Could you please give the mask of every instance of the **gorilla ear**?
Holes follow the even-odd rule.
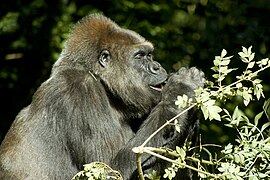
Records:
[[[102,52],[100,54],[99,59],[99,63],[104,67],[106,67],[109,63],[111,59],[111,56],[109,51],[107,50],[102,50]]]

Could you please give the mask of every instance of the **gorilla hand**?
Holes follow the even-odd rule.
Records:
[[[194,90],[200,88],[198,87],[203,87],[205,81],[203,72],[194,67],[188,69],[184,67],[180,69],[174,74],[169,78],[167,83],[163,89],[162,94],[162,99],[165,104],[170,105],[170,104],[175,105],[174,102],[175,101],[177,96],[180,95],[186,94],[190,98],[194,97]]]

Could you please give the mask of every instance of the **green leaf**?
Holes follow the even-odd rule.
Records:
[[[223,75],[221,75],[218,79],[217,81],[220,82],[225,79],[225,76]]]
[[[264,124],[261,129],[262,132],[270,126],[270,122],[268,122]]]
[[[251,45],[248,49],[247,55],[251,55],[252,51],[251,52],[252,47]]]
[[[146,175],[147,178],[151,180],[160,180],[161,176],[158,175],[157,171],[153,170],[150,174]]]
[[[244,88],[242,95],[242,96],[244,99],[244,105],[247,106],[252,98],[252,96],[253,95],[249,94],[249,91],[245,89]]]
[[[227,52],[224,48],[221,53],[221,56],[222,58],[226,56],[227,54]]]
[[[228,69],[227,72],[228,73],[232,72],[233,71],[238,69],[236,68],[230,68],[232,69]]]
[[[243,102],[245,106],[249,106],[248,105],[250,101],[249,99],[244,99]]]
[[[245,53],[241,52],[238,53],[240,57],[245,58],[246,57]]]
[[[186,156],[186,153],[184,149],[182,147],[181,149],[180,147],[179,151],[178,155],[179,154],[182,161],[184,161]]]
[[[257,84],[259,84],[263,81],[259,79],[256,79],[252,81],[254,82],[252,83]]]
[[[264,58],[266,59],[263,59],[257,62],[257,63],[259,66],[260,67],[266,66],[268,64],[269,58]]]
[[[219,66],[221,62],[221,59],[223,59],[219,56],[215,56],[215,60],[213,61],[215,66]]]
[[[232,120],[235,120],[242,116],[242,112],[238,109],[238,106],[236,106],[233,113],[232,118]]]
[[[255,53],[253,53],[249,55],[249,61],[252,61],[254,59],[255,55]]]
[[[227,109],[223,109],[223,111],[226,115],[226,116],[230,117],[230,114],[228,110]]]
[[[178,146],[176,146],[176,151],[179,155],[180,154],[181,148]]]
[[[256,84],[254,87],[254,96],[255,94],[258,100],[259,100],[261,96],[264,97],[263,90],[263,86],[260,84]]]
[[[247,58],[240,56],[240,58],[244,63],[248,63],[249,62]],[[241,53],[241,55],[242,55],[242,54]]]
[[[230,56],[222,58],[222,60],[229,60],[234,56]]]
[[[180,123],[179,125],[177,118],[174,122],[175,129],[179,134],[180,132]]]
[[[203,113],[204,119],[207,120],[209,116],[209,114],[206,106],[203,105],[202,104],[201,109]]]
[[[237,87],[238,89],[242,87],[243,87],[242,83],[237,83],[236,85],[236,89]]]
[[[244,54],[248,54],[247,50],[243,45],[242,47],[242,51]]]
[[[183,96],[177,96],[177,100],[175,101],[175,105],[179,106],[177,107],[180,108],[185,108],[187,105],[187,99],[188,99],[187,95],[184,94]]]
[[[215,66],[210,69],[214,71],[214,72],[218,72],[218,67]]]
[[[223,110],[218,106],[212,106],[208,108],[209,114],[209,118],[210,120],[214,119],[220,121],[221,119],[219,113]]]
[[[229,59],[227,60],[222,60],[220,64],[221,66],[225,66],[229,65],[229,64],[231,60]]]
[[[255,63],[254,61],[249,63],[247,68],[251,69],[252,68],[254,67]]]
[[[258,122],[259,120],[262,116],[264,112],[260,112],[262,113],[257,114],[254,119],[254,122],[255,126],[258,126]]]
[[[212,77],[216,79],[220,78],[219,77],[219,74],[213,74]]]
[[[226,73],[228,69],[228,67],[226,66],[222,67],[224,66],[220,67],[219,72],[226,74]]]
[[[236,163],[239,163],[240,161],[240,156],[238,154],[234,154],[234,159]]]

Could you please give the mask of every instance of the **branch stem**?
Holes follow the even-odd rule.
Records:
[[[191,109],[197,105],[197,103],[193,104],[184,110],[183,111],[172,118],[165,123],[159,128],[154,132],[145,140],[141,146],[144,147],[155,135],[165,127],[175,120],[176,119],[182,115],[187,112]]]
[[[199,173],[204,174],[210,177],[217,179],[219,177],[216,175],[212,174],[205,171],[203,171],[199,169],[193,167],[184,163],[179,162],[174,160],[161,155],[149,150],[145,148],[144,147],[144,152],[148,153],[149,154],[157,157],[164,160],[172,163],[177,164],[186,168],[190,169]]]
[[[217,91],[216,93],[218,93],[222,91],[223,91],[223,89],[234,86],[235,85],[243,81],[248,80],[250,80],[246,77],[254,78],[253,77],[257,76],[258,73],[265,70],[266,69],[270,67],[270,64],[268,64],[268,65],[252,73],[247,76],[243,76],[245,77],[243,79],[239,79],[239,80],[229,85],[224,87],[220,87]]]
[[[145,180],[142,168],[141,163],[141,159],[142,153],[136,153],[136,162],[139,176],[140,180]]]

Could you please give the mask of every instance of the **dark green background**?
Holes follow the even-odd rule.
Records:
[[[238,58],[237,52],[241,50],[241,46],[249,47],[251,44],[256,54],[256,59],[269,57],[270,33],[270,0],[264,0],[159,0],[151,1],[105,0],[88,0],[56,0],[52,1],[40,0],[2,0],[0,4],[0,128],[0,142],[17,114],[22,108],[30,103],[33,94],[37,88],[50,74],[51,67],[58,57],[64,42],[72,25],[85,15],[95,12],[102,12],[123,27],[134,30],[155,44],[155,58],[170,72],[182,66],[196,66],[202,69],[211,80],[211,73],[212,61],[216,55],[220,54],[223,48],[227,50],[230,55],[236,55],[231,65],[240,69],[244,68]],[[202,139],[207,142],[225,143],[229,140],[233,141],[233,132],[226,129],[219,123],[202,122]],[[250,118],[260,111],[263,102],[259,102],[253,105],[243,109]],[[264,82],[266,97],[269,97],[269,70],[261,75]],[[236,98],[228,103],[229,110],[242,101]],[[235,76],[233,73],[227,82],[234,81]]]

